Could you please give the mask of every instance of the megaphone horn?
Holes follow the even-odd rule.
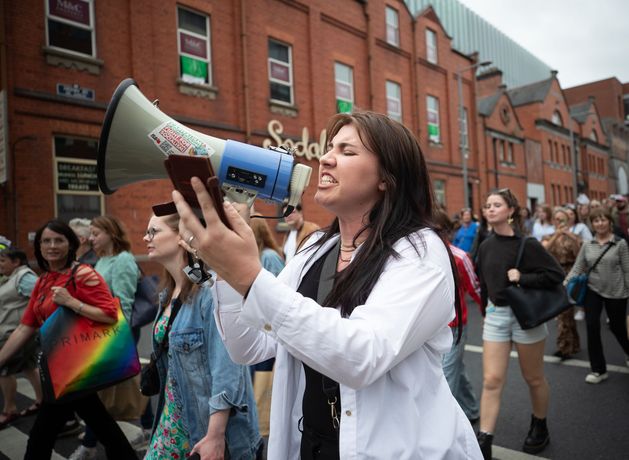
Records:
[[[99,187],[106,194],[114,193],[120,187],[142,181],[169,177],[162,161],[169,155],[207,155],[225,193],[232,201],[251,202],[255,197],[282,203],[288,196],[289,206],[296,206],[309,182],[311,167],[294,162],[293,156],[279,149],[265,149],[231,140],[227,141],[204,134],[186,127],[166,115],[144,96],[133,79],[124,79],[115,90],[106,113],[99,143],[97,169]]]

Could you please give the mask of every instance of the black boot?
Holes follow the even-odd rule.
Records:
[[[484,460],[492,460],[492,447],[493,435],[485,432],[480,432],[477,434],[477,438],[481,451]]]
[[[532,414],[530,428],[528,434],[524,442],[523,451],[530,454],[535,454],[543,450],[548,444],[550,440],[549,433],[546,422],[546,419],[539,419]]]

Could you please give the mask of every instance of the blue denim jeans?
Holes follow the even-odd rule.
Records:
[[[479,403],[465,370],[465,365],[463,361],[463,357],[467,334],[467,326],[463,326],[460,343],[456,344],[457,332],[457,328],[451,328],[453,335],[453,344],[451,350],[443,356],[442,364],[444,373],[452,393],[469,420],[473,420],[479,418]]]

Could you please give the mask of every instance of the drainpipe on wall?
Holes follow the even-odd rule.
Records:
[[[419,139],[419,117],[416,115],[419,114],[419,95],[417,77],[417,71],[416,67],[418,58],[417,45],[416,41],[417,17],[413,17],[412,24],[412,49],[411,72],[411,76],[412,108],[413,131]]]
[[[367,45],[368,67],[368,73],[369,103],[369,109],[373,111],[374,107],[373,77],[372,65],[373,61],[372,42],[372,33],[370,20],[370,16],[368,10],[368,1],[361,1],[363,7],[363,11],[366,23],[367,35]]]
[[[241,38],[242,66],[243,89],[245,126],[245,143],[249,143],[251,138],[251,125],[250,112],[249,89],[247,46],[247,29],[245,7],[245,0],[240,0]]]

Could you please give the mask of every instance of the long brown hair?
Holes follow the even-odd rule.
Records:
[[[411,235],[423,228],[429,228],[439,234],[449,255],[453,276],[456,284],[457,280],[456,265],[443,234],[435,224],[433,218],[434,207],[432,188],[427,166],[418,141],[406,127],[384,115],[372,112],[355,112],[351,114],[338,114],[332,117],[328,123],[326,146],[343,127],[349,125],[355,127],[362,143],[378,157],[379,171],[387,187],[367,217],[367,222],[355,238],[366,231],[368,235],[354,261],[345,269],[335,275],[334,287],[324,302],[324,306],[331,307],[340,306],[342,317],[349,317],[356,306],[363,304],[380,277],[387,260],[398,255],[393,246],[400,238],[405,238],[412,244]],[[332,238],[339,232],[339,222],[337,217],[314,245],[320,245]],[[455,288],[455,309],[459,318],[461,312],[460,307],[459,290]]]
[[[257,215],[255,213],[250,221],[250,224],[257,242],[259,253],[262,253],[263,249],[268,248],[274,250],[281,258],[283,253],[282,250],[276,241],[266,221],[259,218],[252,218]]]
[[[193,283],[186,277],[184,277],[179,298],[183,304],[186,300],[194,298],[199,289],[199,285]],[[161,293],[165,288],[171,297],[175,287],[175,281],[171,274],[164,268],[162,274],[159,288]],[[164,223],[177,234],[179,233],[179,224],[180,218],[178,214],[173,214],[163,217]],[[188,256],[185,250],[181,247],[181,258],[187,265]]]
[[[131,245],[123,224],[114,217],[109,215],[99,216],[92,218],[91,225],[107,233],[111,238],[113,246],[113,255],[117,255],[125,251],[130,251]],[[97,255],[102,256],[102,253]]]

